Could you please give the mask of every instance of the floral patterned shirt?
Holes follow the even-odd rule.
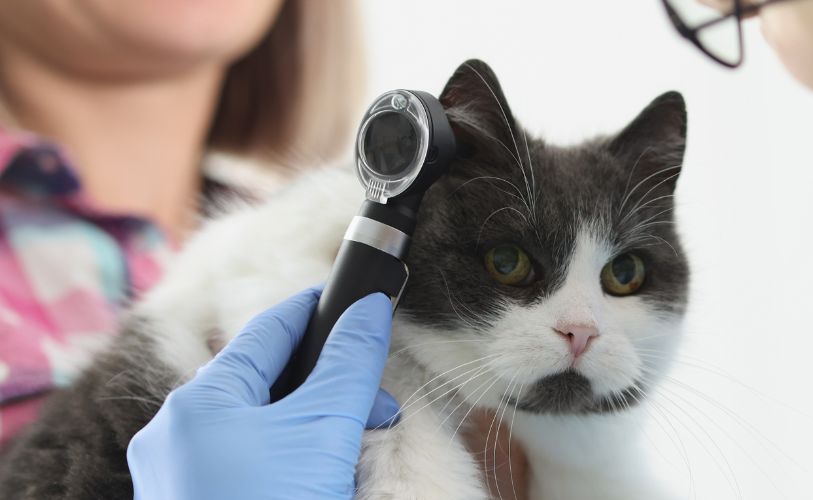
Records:
[[[69,160],[59,147],[34,135],[0,128],[0,449],[28,423],[34,419],[44,396],[54,388],[67,385],[116,331],[119,315],[130,301],[153,284],[161,274],[162,264],[176,247],[154,223],[143,218],[101,211],[85,195]]]

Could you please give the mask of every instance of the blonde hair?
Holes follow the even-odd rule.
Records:
[[[356,120],[364,90],[365,71],[360,33],[361,24],[356,2],[345,0],[286,0],[272,28],[255,48],[229,68],[209,135],[209,146],[214,150],[271,161],[276,165],[288,166],[330,159],[342,149]]]

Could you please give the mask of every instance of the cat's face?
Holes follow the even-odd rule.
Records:
[[[563,149],[525,135],[513,119],[493,72],[478,60],[460,66],[441,97],[453,123],[462,151],[448,174],[429,190],[423,203],[409,259],[411,278],[399,308],[400,342],[420,362],[440,377],[438,396],[453,390],[477,405],[496,407],[503,401],[528,411],[543,413],[578,413],[608,411],[637,402],[663,373],[675,348],[687,299],[689,269],[673,224],[673,193],[684,150],[686,117],[682,98],[673,92],[658,98],[618,135]]]

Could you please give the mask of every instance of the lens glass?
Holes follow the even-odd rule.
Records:
[[[407,170],[413,162],[419,150],[418,136],[412,121],[405,114],[387,111],[380,114],[371,120],[364,135],[363,142],[364,154],[367,165],[373,170],[379,174],[387,176],[396,176]]]

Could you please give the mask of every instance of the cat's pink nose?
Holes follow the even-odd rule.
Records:
[[[590,340],[599,335],[598,329],[594,325],[589,324],[561,323],[556,326],[555,331],[564,337],[569,343],[571,352],[575,359],[585,352],[589,346]]]

